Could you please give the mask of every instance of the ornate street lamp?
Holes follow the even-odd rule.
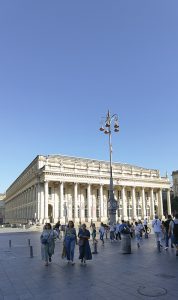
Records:
[[[119,132],[118,116],[119,115],[115,114],[111,116],[109,110],[108,111],[107,115],[105,119],[102,123],[100,129],[100,131],[104,132],[104,133],[109,135],[109,147],[110,165],[110,186],[109,193],[108,208],[109,220],[110,224],[112,224],[116,223],[116,214],[117,206],[118,208],[117,202],[114,197],[113,181],[112,166],[112,144],[111,140],[112,132],[112,124],[114,121],[114,125],[113,128],[114,132]]]

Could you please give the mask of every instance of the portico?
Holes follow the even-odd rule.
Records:
[[[36,219],[42,224],[49,221],[54,223],[59,220],[64,223],[72,219],[76,223],[81,222],[100,221],[107,222],[108,211],[109,183],[109,163],[104,161],[99,161],[95,160],[56,155],[49,156],[37,156],[34,160],[24,171],[9,188],[6,193],[6,222],[21,223],[25,222],[30,219]],[[151,170],[125,164],[113,163],[114,196],[118,203],[118,207],[116,219],[134,220],[147,218],[152,219],[156,211],[161,219],[163,215],[162,188],[167,190],[167,209],[169,214],[171,214],[170,192],[170,183],[167,177],[160,177],[158,170]]]

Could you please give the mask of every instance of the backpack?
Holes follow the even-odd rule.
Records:
[[[41,238],[41,242],[44,246],[45,245],[49,243],[48,238],[49,240],[50,232],[48,236],[43,236],[42,234]]]
[[[125,224],[121,230],[121,234],[130,234],[130,230],[128,226],[126,225]]]
[[[174,221],[173,233],[174,237],[178,238],[178,222],[177,225]]]

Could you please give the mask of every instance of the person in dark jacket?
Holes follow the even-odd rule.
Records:
[[[165,249],[166,251],[169,247],[169,238],[171,238],[171,248],[172,248],[174,247],[172,243],[172,239],[169,235],[169,225],[172,220],[172,216],[170,215],[168,215],[168,219],[163,223],[163,225],[165,232]]]
[[[86,224],[82,224],[81,228],[79,230],[78,236],[79,240],[78,245],[79,243],[79,259],[80,259],[82,264],[86,264],[86,260],[91,260],[92,258],[92,256],[90,246],[89,244],[90,234],[89,230],[86,229]]]

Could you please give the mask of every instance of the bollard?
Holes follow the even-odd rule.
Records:
[[[30,258],[33,258],[33,248],[34,247],[30,246]]]
[[[9,240],[9,248],[11,248],[11,240]]]
[[[97,249],[97,241],[94,241],[93,247],[94,245],[94,252],[93,250],[92,254],[98,254]]]
[[[30,239],[28,239],[28,244],[30,247]]]
[[[123,234],[121,239],[122,253],[125,254],[131,254],[131,238],[130,234]]]

